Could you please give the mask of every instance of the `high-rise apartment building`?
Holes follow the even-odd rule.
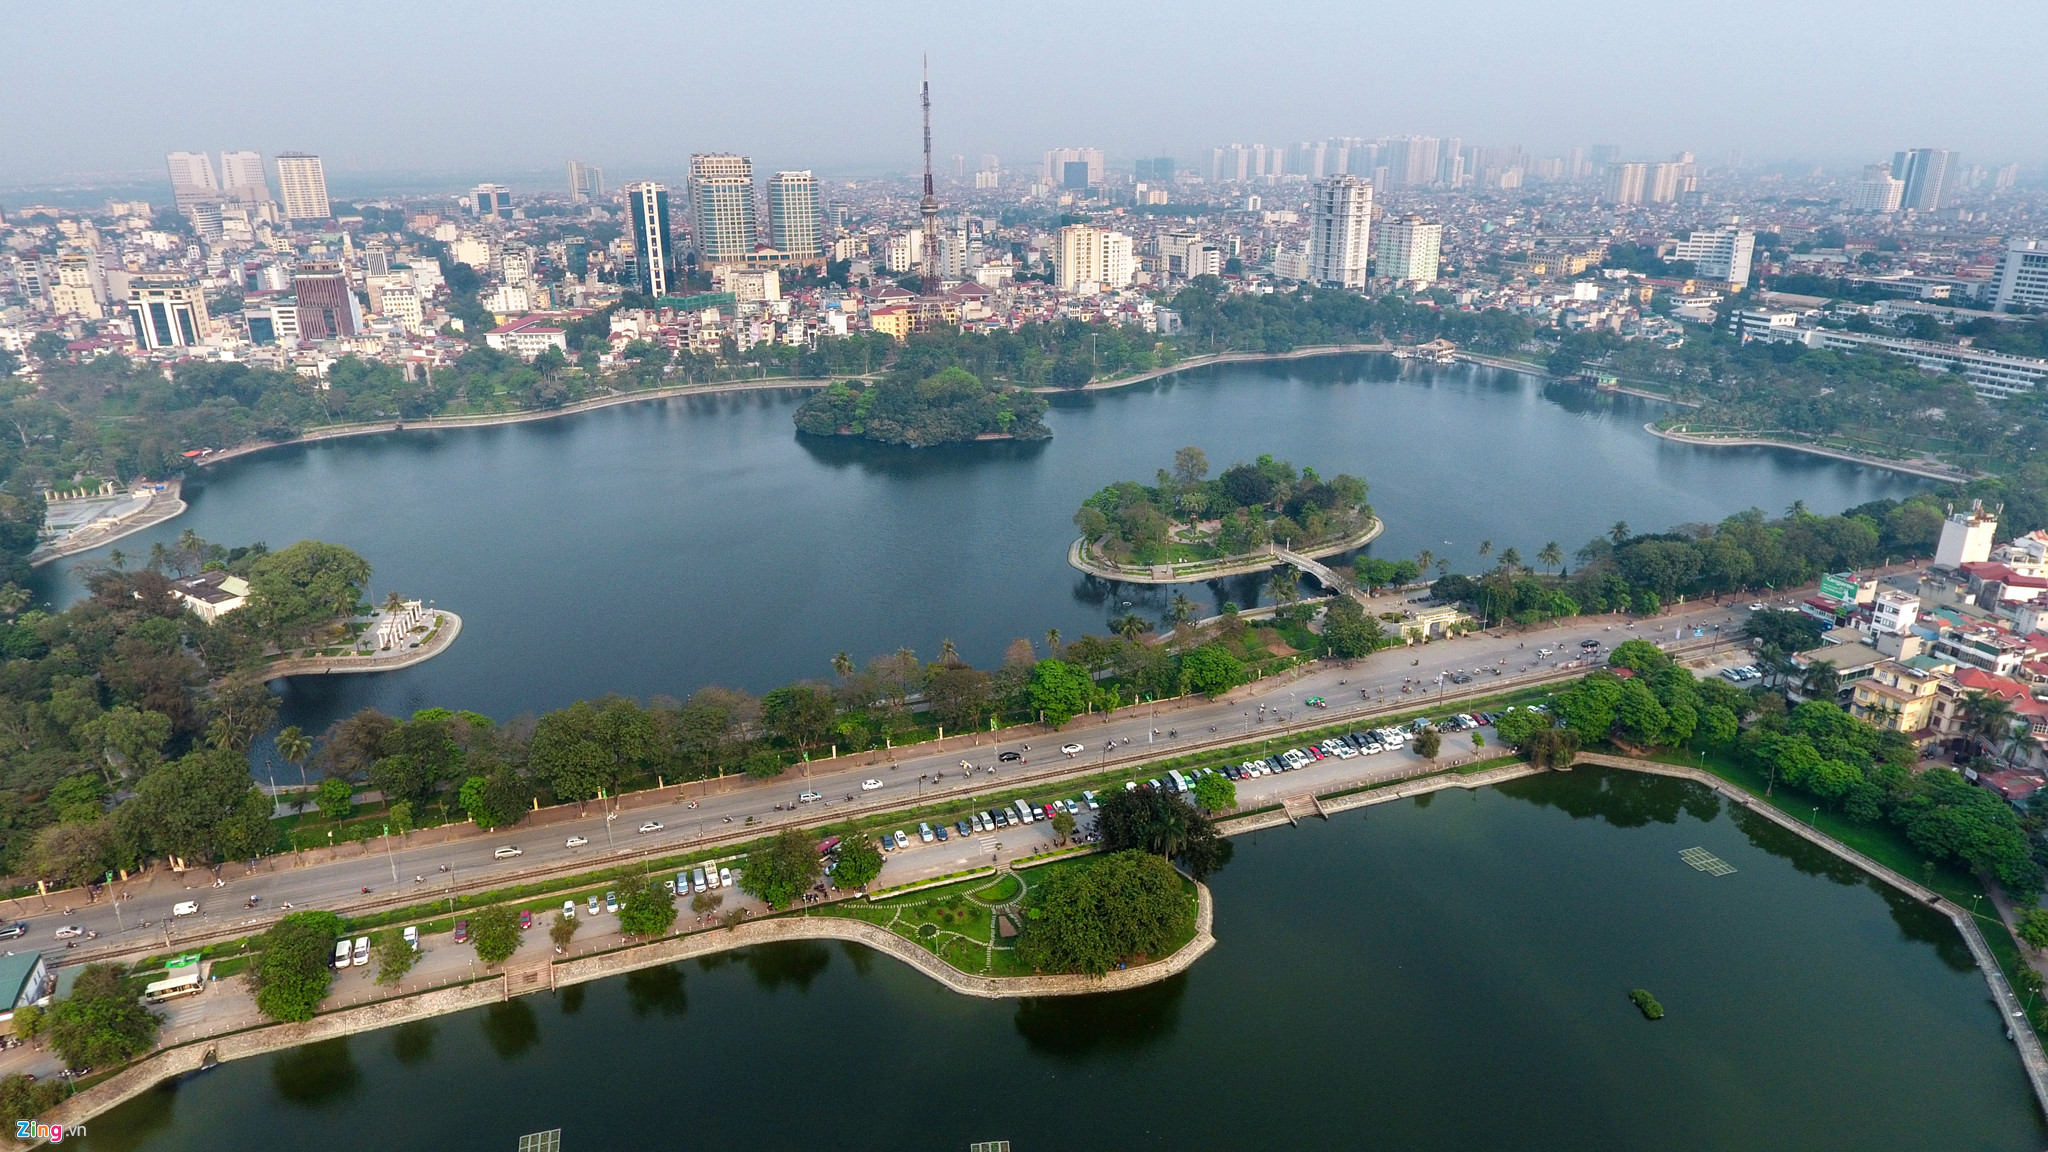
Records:
[[[1438,278],[1443,225],[1425,222],[1420,216],[1408,215],[1397,219],[1382,220],[1372,247],[1372,267],[1375,275],[1402,283],[1430,284]]]
[[[1697,275],[1702,279],[1745,286],[1749,280],[1755,236],[1753,231],[1746,229],[1723,228],[1707,231],[1693,231],[1686,240],[1677,241],[1674,259],[1693,261]]]
[[[54,312],[96,320],[103,318],[104,283],[97,252],[72,252],[58,257],[55,284],[50,287],[50,301]]]
[[[1441,157],[1441,142],[1437,138],[1422,136],[1397,137],[1382,144],[1379,163],[1387,168],[1389,181],[1396,186],[1424,187],[1435,183],[1439,177]]]
[[[276,158],[282,209],[287,220],[330,218],[332,213],[321,159],[317,156],[299,152],[286,152]]]
[[[1608,164],[1605,202],[1616,205],[1639,204],[1643,202],[1645,187],[1646,165],[1638,162]]]
[[[181,273],[140,273],[129,277],[128,307],[135,329],[138,348],[149,351],[198,346],[205,340],[209,329],[209,318],[203,292],[196,279]]]
[[[1315,283],[1348,288],[1364,287],[1368,272],[1369,237],[1373,190],[1369,183],[1353,175],[1333,176],[1314,186],[1307,278]]]
[[[776,172],[768,181],[768,191],[771,245],[797,261],[813,261],[823,256],[818,182],[810,170]]]
[[[735,154],[696,154],[691,157],[689,191],[695,247],[702,262],[709,264],[744,262],[754,250],[758,239],[751,160]]]
[[[1061,227],[1055,234],[1054,253],[1056,286],[1062,291],[1083,293],[1127,287],[1133,281],[1135,270],[1133,238],[1125,234],[1078,224]]]
[[[1994,309],[2001,312],[2009,311],[2014,306],[2048,309],[2048,242],[2034,239],[2010,238],[1994,275]]]
[[[1084,165],[1083,187],[1100,186],[1103,180],[1104,166],[1102,150],[1096,148],[1061,148],[1049,150],[1044,156],[1043,182],[1056,187],[1068,187],[1067,181],[1070,164]]]
[[[1892,165],[1892,175],[1904,182],[1901,205],[1904,209],[1930,212],[1937,210],[1952,198],[1960,187],[1960,154],[1946,149],[1922,148],[1896,153]]]
[[[1874,164],[1865,167],[1861,178],[1852,191],[1852,209],[1856,211],[1889,213],[1899,210],[1903,199],[1905,183],[1893,176],[1889,164]]]
[[[569,188],[572,201],[587,202],[602,196],[604,189],[603,170],[599,166],[571,159],[568,163]]]
[[[209,156],[203,152],[170,152],[166,157],[176,207],[182,213],[188,213],[194,203],[220,199],[220,188]]]
[[[221,182],[226,198],[242,204],[263,204],[271,199],[261,155],[252,151],[224,151],[221,155]]]
[[[1663,162],[1651,165],[1647,177],[1645,198],[1651,203],[1673,203],[1678,198],[1681,167],[1678,163]]]
[[[669,198],[665,187],[655,182],[639,182],[627,186],[627,205],[630,218],[635,259],[636,288],[641,294],[653,297],[670,296],[670,280],[675,268],[672,250]]]

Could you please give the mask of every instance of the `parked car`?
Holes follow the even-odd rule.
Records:
[[[907,833],[902,830],[897,830],[894,834],[894,841],[896,849],[906,849],[909,845],[909,839]]]
[[[707,877],[704,869],[700,867],[693,870],[692,877],[692,891],[697,892],[708,891]]]
[[[533,923],[533,916],[530,910],[522,909],[519,914],[519,925],[522,930],[527,930],[531,928]]]
[[[565,844],[566,848],[577,848],[588,844],[588,838],[579,835],[568,837]]]
[[[617,913],[619,906],[615,890],[608,890],[605,894],[604,898],[605,910],[609,913]]]
[[[346,938],[336,941],[332,962],[332,966],[337,970],[346,968],[351,966],[351,948],[350,941]]]
[[[455,922],[454,937],[454,942],[458,944],[467,943],[469,939],[468,924],[466,918]]]
[[[366,966],[370,959],[370,939],[367,935],[355,938],[352,949],[352,963],[357,966]]]
[[[574,919],[576,916],[576,905],[574,899],[568,899],[563,902],[561,916],[565,919]],[[673,890],[672,883],[671,890]]]
[[[921,843],[931,843],[934,839],[934,833],[929,823],[921,822],[919,826],[919,838]]]
[[[969,820],[962,819],[956,821],[955,828],[961,837],[965,837],[972,834],[975,829],[971,828]]]
[[[948,840],[949,832],[947,826],[942,823],[934,827],[934,832],[937,838],[940,842],[944,842]]]
[[[663,823],[659,821],[648,821],[639,827],[638,832],[641,834],[646,834],[661,831],[664,827]]]
[[[864,792],[878,789],[884,786],[880,779],[869,778],[862,781],[861,788]]]
[[[404,928],[402,936],[411,951],[416,953],[420,951],[419,932],[417,925],[409,925]]]
[[[721,867],[719,870],[719,881],[721,887],[730,887],[733,882],[733,876],[729,867]]]
[[[707,864],[705,869],[709,887],[716,889],[724,886],[720,870],[715,864]],[[835,843],[835,853],[837,847]]]
[[[598,914],[601,910],[601,902],[599,896],[593,893],[588,898],[587,905],[589,914],[594,915]]]

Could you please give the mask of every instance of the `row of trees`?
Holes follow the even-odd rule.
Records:
[[[1788,588],[1812,582],[1822,574],[1865,567],[1891,559],[1930,554],[1938,537],[1944,512],[1931,495],[1917,495],[1905,501],[1877,500],[1833,516],[1818,516],[1797,503],[1777,520],[1754,508],[1713,525],[1687,524],[1656,534],[1638,534],[1619,521],[1607,536],[1594,538],[1573,554],[1577,570],[1565,568],[1563,551],[1552,541],[1537,552],[1533,568],[1514,547],[1499,552],[1494,568],[1476,577],[1448,573],[1436,581],[1434,593],[1439,600],[1468,602],[1487,620],[1529,623],[1555,617],[1615,611],[1651,613],[1680,597],[1719,596],[1757,587]]]
[[[971,440],[984,436],[1004,436],[1026,440],[1050,438],[1051,433],[1041,420],[1048,404],[1040,395],[1014,387],[985,382],[956,365],[921,379],[910,378],[905,370],[893,371],[880,382],[838,381],[806,399],[793,416],[800,431],[816,435],[850,435],[885,443],[920,446]]]

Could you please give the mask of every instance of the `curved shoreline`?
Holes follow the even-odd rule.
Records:
[[[1213,947],[1213,897],[1205,885],[1197,883],[1196,936],[1175,952],[1155,962],[1094,976],[977,977],[961,972],[910,940],[864,920],[826,915],[785,916],[705,930],[548,965],[548,983],[533,982],[524,992],[546,991],[741,948],[806,940],[833,940],[859,944],[900,961],[955,993],[986,999],[1088,995],[1127,990],[1162,981],[1183,972]],[[172,1078],[221,1063],[381,1029],[510,1000],[515,995],[512,970],[471,981],[324,1014],[306,1023],[266,1025],[187,1042],[158,1052],[71,1097],[46,1114],[49,1123],[77,1127]]]
[[[1975,474],[1956,469],[1946,472],[1846,451],[1737,434],[1726,437],[1712,437],[1661,430],[1653,422],[1644,424],[1644,430],[1661,439],[1694,446],[1717,447],[1764,447],[1790,450],[1948,483],[1965,483],[1990,474]]]
[[[175,477],[167,482],[165,491],[153,499],[134,515],[118,523],[104,535],[91,537],[91,543],[80,543],[77,538],[92,529],[81,529],[54,543],[40,547],[30,555],[28,562],[32,569],[70,556],[83,554],[111,544],[181,515],[189,506],[182,499],[182,477]]]
[[[1275,552],[1237,554],[1244,557],[1266,557],[1260,560],[1246,559],[1212,570],[1182,574],[1174,571],[1162,579],[1152,570],[1162,566],[1152,566],[1142,573],[1120,566],[1114,569],[1106,567],[1081,555],[1086,539],[1078,537],[1070,546],[1068,560],[1070,565],[1085,573],[1102,579],[1135,584],[1160,585],[1198,583],[1264,571],[1289,563]],[[1367,546],[1384,531],[1384,521],[1375,516],[1365,532],[1319,548],[1300,551],[1299,555],[1314,559],[1341,554]],[[1181,563],[1163,566],[1177,570]],[[1197,560],[1188,564],[1211,563]]]
[[[435,614],[440,618],[435,628],[447,630],[445,635],[436,635],[430,643],[393,656],[296,657],[280,660],[264,669],[264,682],[292,676],[311,675],[359,674],[402,670],[422,663],[446,652],[460,634],[463,620],[451,611],[436,609]]]
[[[1174,373],[1220,364],[1268,361],[1284,361],[1318,356],[1366,353],[1390,353],[1397,347],[1393,343],[1383,342],[1375,344],[1325,345],[1311,346],[1282,353],[1237,352],[1214,353],[1190,358],[1169,366],[1151,370],[1136,375],[1089,383],[1077,389],[1043,386],[1029,389],[1035,393],[1052,395],[1111,390],[1140,384]]]

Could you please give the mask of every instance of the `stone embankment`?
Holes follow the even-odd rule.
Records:
[[[436,620],[428,640],[417,647],[395,652],[360,655],[293,657],[276,661],[266,666],[262,675],[266,681],[292,676],[346,674],[396,671],[422,663],[447,651],[462,630],[462,618],[451,612],[435,609]]]
[[[1238,352],[1217,353],[1191,357],[1168,366],[1128,376],[1092,382],[1079,389],[1045,386],[1031,389],[1043,395],[1077,391],[1103,391],[1133,386],[1184,371],[1221,364],[1269,361],[1284,361],[1329,355],[1392,352],[1395,345],[1383,342],[1374,344],[1344,344],[1311,346],[1280,353]]]
[[[97,549],[176,517],[188,508],[182,497],[182,478],[172,478],[161,491],[152,493],[151,499],[137,511],[110,524],[81,527],[60,539],[36,549],[28,559],[33,568],[66,557]]]
[[[520,968],[466,983],[323,1014],[306,1023],[268,1025],[211,1037],[163,1050],[70,1098],[42,1118],[67,1129],[86,1122],[168,1079],[217,1064],[481,1007],[513,997],[611,977],[642,969],[763,944],[816,940],[837,940],[860,944],[897,959],[959,994],[988,999],[1084,995],[1121,991],[1161,981],[1183,972],[1213,946],[1213,898],[1207,886],[1198,884],[1196,933],[1187,945],[1157,961],[1096,976],[982,977],[961,972],[914,942],[870,922],[827,915],[784,916],[710,929],[560,962]]]
[[[1671,429],[1661,429],[1654,422],[1643,425],[1647,432],[1662,439],[1695,446],[1722,447],[1764,447],[1790,450],[1940,481],[1960,483],[1986,475],[1924,457],[1905,461],[1889,459],[1807,443],[1777,439],[1765,433],[1693,433],[1681,426]]]
[[[1317,547],[1295,551],[1270,545],[1260,551],[1215,559],[1146,566],[1126,565],[1101,557],[1086,538],[1077,538],[1070,546],[1069,565],[1098,578],[1134,584],[1166,584],[1198,582],[1249,574],[1291,564],[1316,577],[1328,587],[1332,582],[1332,573],[1314,560],[1359,549],[1376,539],[1384,531],[1384,523],[1375,516],[1363,531]]]

